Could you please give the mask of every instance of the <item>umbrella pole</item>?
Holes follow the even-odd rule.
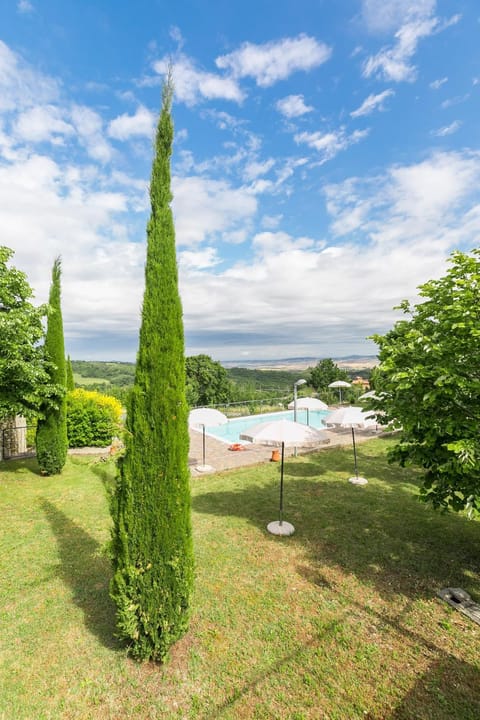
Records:
[[[309,427],[309,410],[308,408],[306,409],[307,413],[307,424]]]
[[[280,491],[280,502],[279,523],[281,527],[283,520],[283,488],[284,466],[284,447],[286,443],[282,442],[281,465]]]
[[[205,429],[205,423],[203,426],[203,464],[205,467],[205,448],[206,444]]]
[[[356,449],[355,438],[354,429],[352,425],[351,429],[352,433],[352,437],[354,456],[354,461],[355,473],[357,480],[358,478],[357,460]]]

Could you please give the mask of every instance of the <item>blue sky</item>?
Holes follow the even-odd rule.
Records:
[[[60,253],[63,265],[63,310],[67,350],[73,359],[134,360],[138,341],[153,134],[159,111],[162,81],[168,62],[172,63],[176,92],[173,112],[176,136],[172,165],[172,187],[187,354],[209,353],[216,361],[376,354],[368,335],[387,331],[401,314],[392,308],[405,298],[415,299],[417,285],[446,271],[446,259],[453,249],[469,250],[478,244],[480,221],[480,52],[480,9],[474,0],[298,0],[294,2],[208,1],[4,0],[0,7],[0,242],[15,250],[14,264],[26,272],[39,302],[46,300],[53,259]]]

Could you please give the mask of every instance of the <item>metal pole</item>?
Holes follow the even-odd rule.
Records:
[[[279,519],[279,523],[281,527],[283,520],[283,488],[284,466],[284,447],[286,443],[282,442],[281,463],[281,467],[280,490],[280,502]]]
[[[351,427],[352,435],[353,446],[354,456],[354,460],[355,474],[358,480],[357,458],[356,451],[354,428],[353,426]]]
[[[205,467],[205,445],[206,441],[205,434],[205,424],[203,424],[203,464]]]
[[[307,416],[307,424],[309,427],[309,409],[307,406],[306,410]]]
[[[294,422],[298,421],[297,420],[297,385],[295,382],[294,387]]]

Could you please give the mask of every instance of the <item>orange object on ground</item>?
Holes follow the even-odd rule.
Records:
[[[279,462],[280,460],[280,451],[277,449],[276,449],[272,451],[271,461],[274,462]]]
[[[241,451],[245,450],[245,448],[242,444],[236,443],[233,444],[229,446],[229,450],[234,451]]]

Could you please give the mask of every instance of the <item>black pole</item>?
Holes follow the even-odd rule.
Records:
[[[354,458],[355,474],[358,479],[357,459],[356,450],[354,428],[353,426],[351,427],[352,435],[353,448],[354,454]]]
[[[309,427],[309,408],[306,408],[307,416],[307,424]]]
[[[205,467],[205,441],[206,443],[205,436],[205,423],[203,426],[203,464]]]
[[[285,444],[282,442],[281,465],[280,493],[280,500],[279,525],[282,525],[283,521],[283,488],[284,466],[284,448]]]

